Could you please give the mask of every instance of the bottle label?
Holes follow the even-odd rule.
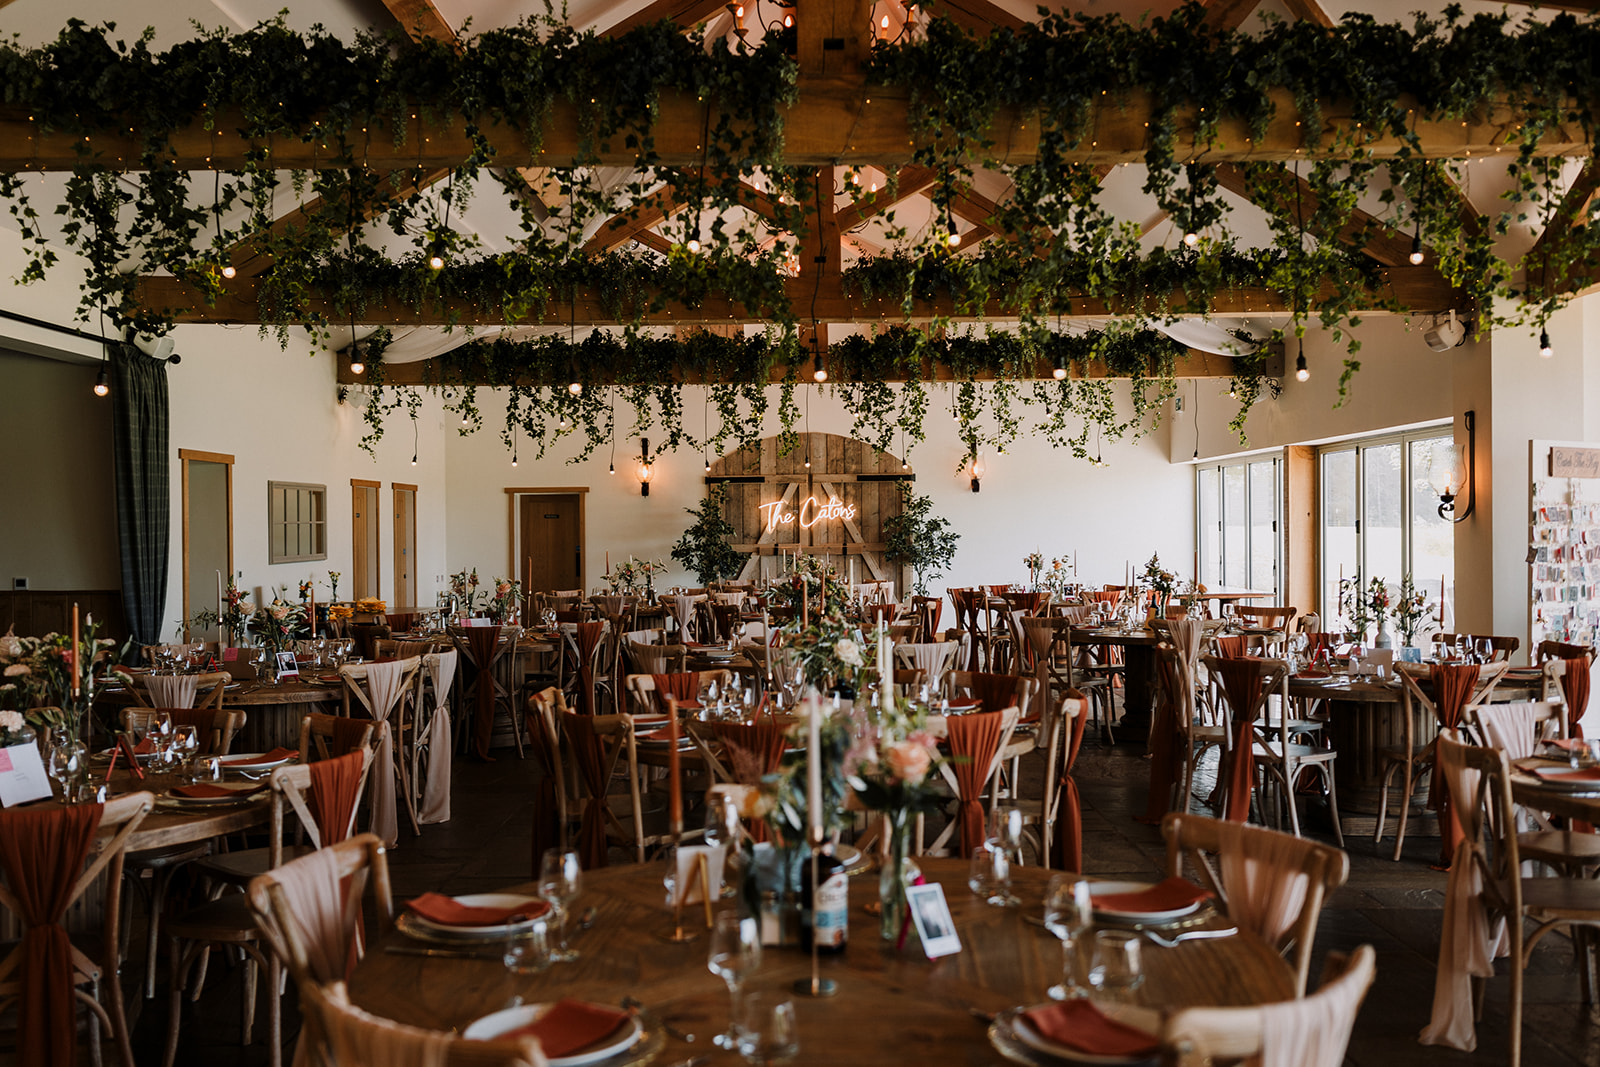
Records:
[[[833,947],[845,945],[848,935],[848,877],[842,873],[836,873],[820,884],[817,891],[814,913],[814,936],[819,947]]]

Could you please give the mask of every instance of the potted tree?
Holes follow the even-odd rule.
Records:
[[[737,577],[748,558],[733,548],[730,542],[737,531],[723,515],[722,510],[727,488],[720,484],[711,490],[698,509],[684,509],[695,519],[671,550],[670,556],[689,570],[695,572],[701,585],[708,585],[712,582]]]
[[[930,497],[914,495],[909,485],[903,482],[901,488],[903,505],[901,513],[884,520],[885,556],[890,562],[912,567],[914,588],[917,595],[926,595],[927,581],[940,576],[953,561],[960,535],[954,532],[949,521],[943,517],[930,517],[933,503]]]

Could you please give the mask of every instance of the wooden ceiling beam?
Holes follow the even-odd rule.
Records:
[[[687,205],[674,186],[669,183],[643,198],[630,209],[608,219],[583,247],[582,255],[592,256],[614,251],[636,238],[640,233],[651,230],[683,210]]]
[[[930,4],[923,6],[930,16],[946,18],[973,35],[986,35],[996,28],[1019,30],[1028,22],[987,0],[935,0]]]
[[[431,0],[382,0],[384,5],[404,31],[415,41],[430,39],[453,43],[457,38],[456,32]]]
[[[686,29],[708,20],[718,12],[728,8],[727,0],[654,0],[644,8],[602,31],[599,36],[610,38],[620,37],[634,29],[664,20],[670,21]]]
[[[1283,0],[1284,5],[1297,20],[1312,23],[1326,29],[1331,29],[1334,25],[1333,21],[1317,0]]]
[[[923,193],[937,182],[939,176],[935,170],[918,165],[908,165],[899,169],[892,195],[887,188],[861,196],[845,209],[836,213],[835,219],[841,231],[848,232],[872,217],[882,213],[911,197]]]
[[[1262,0],[1203,0],[1208,25],[1217,30],[1237,30],[1260,4]]]
[[[207,306],[201,294],[183,281],[166,275],[141,278],[134,297],[143,307],[171,311],[177,323],[256,324],[266,321],[257,305],[257,281],[247,280],[228,284],[215,306]],[[809,319],[814,292],[818,322],[892,323],[904,321],[899,300],[847,294],[836,284],[815,285],[815,278],[805,275],[784,281],[790,305]],[[1435,312],[1459,305],[1456,292],[1431,267],[1382,268],[1379,285],[1353,308],[1368,314],[1384,314],[1386,300],[1402,311]],[[363,325],[507,324],[503,308],[478,306],[464,300],[414,307],[401,303],[370,302],[358,318]],[[1171,312],[1231,316],[1268,314],[1290,310],[1286,300],[1276,291],[1252,287],[1218,292],[1209,306],[1188,303],[1181,292],[1174,295]],[[647,324],[769,322],[770,316],[720,295],[712,295],[696,308],[673,303],[643,316]],[[547,307],[546,321],[584,325],[616,325],[617,319],[604,295],[582,293],[574,306],[553,300]],[[994,301],[979,314],[957,308],[950,299],[915,302],[910,320],[921,321],[941,316],[964,321],[1015,319],[1003,301]],[[1100,318],[1140,313],[1140,302],[1069,293],[1075,308],[1062,318]],[[343,318],[330,299],[318,297],[310,302],[313,312]],[[1334,290],[1328,282],[1313,299],[1329,299]]]
[[[423,387],[441,384],[445,379],[445,366],[439,359],[383,365],[383,385],[395,387]],[[1189,349],[1174,361],[1173,376],[1178,379],[1231,378],[1237,373],[1230,357]],[[948,366],[925,361],[918,381],[948,382],[958,380]],[[1086,368],[1076,364],[1070,368],[1070,377],[1096,379],[1128,376],[1111,374],[1104,362],[1094,362]],[[348,357],[341,353],[338,358],[338,382],[342,385],[370,384],[370,370],[359,377],[350,373]],[[709,378],[694,368],[684,367],[672,379],[680,385],[713,384],[722,380]],[[681,338],[702,330],[721,336],[736,336],[736,332],[713,325],[698,325],[675,329],[675,335]],[[1033,369],[1032,379],[1051,380],[1053,367],[1041,359]],[[453,384],[491,385],[484,371],[469,378],[451,378]],[[783,383],[786,367],[779,363],[770,372],[769,382],[774,385]],[[800,332],[801,348],[809,352],[812,331],[806,326]],[[1267,373],[1282,375],[1282,359],[1268,359]],[[829,332],[825,324],[818,328],[819,344],[827,345]],[[515,383],[526,387],[552,384],[527,378]],[[975,380],[995,380],[993,372],[985,371],[973,376]],[[600,378],[590,383],[596,386],[615,384],[608,378]],[[906,379],[892,375],[882,380],[893,383]],[[835,377],[829,380],[836,382],[849,380]]]
[[[785,111],[784,163],[795,166],[829,165],[890,167],[910,163],[924,137],[911,128],[909,90],[879,86],[867,91],[857,78],[801,78],[798,101]],[[333,136],[308,142],[295,137],[245,138],[242,117],[223,113],[209,130],[198,121],[171,134],[170,164],[182,170],[245,170],[254,151],[278,169],[317,169],[344,165]],[[0,110],[0,171],[71,170],[90,160],[135,171],[142,148],[136,131],[80,135],[44,129],[14,108]],[[1186,108],[1177,115],[1176,157],[1223,161],[1284,161],[1307,158],[1310,148],[1289,91],[1269,90],[1274,115],[1259,140],[1243,119],[1221,119],[1214,142],[1195,142],[1195,112]],[[474,151],[464,121],[452,115],[430,123],[421,108],[405,120],[406,140],[396,145],[387,116],[378,116],[348,137],[354,157],[377,169],[436,168],[457,165]],[[565,100],[553,102],[541,149],[531,152],[519,131],[494,123],[482,128],[500,166],[637,165],[638,153],[619,136],[585,160],[576,107]],[[1144,162],[1153,110],[1147,95],[1134,91],[1125,102],[1096,104],[1087,133],[1063,161],[1100,165]],[[1421,154],[1432,158],[1514,157],[1517,149],[1506,140],[1519,114],[1504,102],[1461,120],[1417,121]],[[704,105],[691,94],[663,90],[652,134],[656,166],[698,167],[703,161]],[[1039,130],[1031,114],[1003,107],[988,132],[991,157],[1023,165],[1037,159]],[[1588,155],[1591,146],[1577,122],[1551,128],[1534,151],[1537,155]],[[1355,131],[1347,103],[1324,101],[1321,145],[1343,145]],[[1364,146],[1377,159],[1394,157],[1405,146],[1386,134]]]
[[[1347,224],[1335,235],[1334,239],[1353,246],[1385,266],[1398,266],[1407,263],[1411,248],[1411,237],[1401,233],[1382,220],[1356,208]],[[1214,169],[1218,185],[1271,213],[1282,208],[1265,189],[1260,187],[1242,167],[1224,162]],[[1307,180],[1285,170],[1277,178],[1289,190],[1297,186],[1304,216],[1309,219],[1317,209],[1319,201]]]
[[[1524,258],[1525,269],[1538,269],[1548,258],[1551,251],[1571,228],[1588,219],[1590,204],[1600,186],[1600,162],[1591,159],[1573,181],[1552,213],[1545,227]]]

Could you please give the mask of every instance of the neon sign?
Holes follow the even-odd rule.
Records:
[[[857,505],[845,504],[833,496],[824,504],[819,504],[815,497],[808,497],[797,511],[785,511],[782,500],[760,505],[759,510],[764,513],[765,528],[769,532],[775,530],[779,525],[798,522],[801,528],[809,528],[821,522],[837,519],[845,521],[853,520],[858,512]]]

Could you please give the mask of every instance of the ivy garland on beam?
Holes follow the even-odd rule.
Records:
[[[242,255],[268,265],[255,284],[262,319],[320,330],[386,302],[499,307],[506,320],[539,319],[578,290],[595,292],[624,328],[620,351],[643,367],[736,367],[715,397],[726,429],[780,360],[787,367],[779,421],[791,418],[796,328],[805,318],[784,294],[783,265],[818,208],[809,176],[785,163],[783,112],[798,96],[791,36],[752,48],[708,42],[664,23],[605,40],[544,18],[445,44],[367,35],[349,43],[271,22],[245,33],[206,32],[161,54],[75,21],[44,49],[0,45],[3,105],[41,130],[71,133],[82,151],[59,206],[62,238],[88,261],[81,308],[151,332],[171,327],[171,310],[139,304],[140,276],[172,272],[213,300],[232,292],[222,271]],[[1060,14],[976,40],[936,17],[925,39],[875,47],[869,82],[912,92],[919,164],[936,170],[935,224],[911,234],[884,215],[897,252],[861,263],[844,284],[905,306],[934,293],[973,309],[999,298],[1022,322],[1018,333],[964,337],[947,322],[845,342],[829,354],[861,380],[841,388],[860,426],[926,411],[925,393],[888,387],[885,367],[957,366],[957,414],[976,443],[981,416],[992,415],[991,444],[1015,434],[1028,354],[1046,351],[1049,321],[1089,298],[1148,319],[1207,304],[1227,288],[1252,283],[1280,293],[1299,336],[1313,316],[1337,335],[1382,301],[1355,206],[1375,186],[1390,213],[1382,225],[1419,235],[1482,329],[1500,298],[1525,301],[1524,317],[1539,324],[1597,275],[1600,205],[1563,215],[1545,140],[1593,145],[1592,101],[1600,98],[1600,22],[1559,14],[1546,23],[1485,15],[1389,24],[1354,15],[1332,29],[1281,22],[1254,36],[1210,29],[1196,3],[1144,24]],[[1137,97],[1148,107],[1147,189],[1182,230],[1200,235],[1193,252],[1141,251],[1138,230],[1101,206],[1099,176],[1083,162],[1100,118]],[[1225,130],[1263,134],[1287,107],[1306,132],[1295,162],[1240,164],[1274,230],[1271,250],[1234,249],[1213,161]],[[1464,221],[1448,165],[1427,157],[1420,126],[1482,118],[1501,115],[1512,186],[1499,209]],[[1119,418],[1100,380],[1035,384],[1021,403],[1046,405],[1039,430],[1072,447],[1089,425],[1136,426],[1171,389],[1171,367],[1141,356],[1133,418]],[[707,340],[659,341],[636,330],[646,309],[721,293],[773,324],[768,337],[724,353]],[[284,175],[264,149],[226,177],[177,170],[172,142],[195,122],[224,134],[317,145],[316,170]],[[535,154],[559,102],[576,105],[580,150],[546,175],[560,193],[555,209],[532,193],[524,174],[495,162],[498,131],[513,130]],[[387,171],[367,165],[374,137],[405,146],[424,122],[464,122],[468,148],[440,184],[418,167]],[[663,261],[580,255],[598,220],[655,204],[673,250]],[[979,166],[1001,172],[1015,187],[985,223],[999,234],[978,257],[951,257],[945,240]],[[482,258],[450,221],[486,181],[517,210],[516,255]],[[661,167],[653,139],[659,99],[670,89],[705,103],[699,167]],[[615,430],[587,390],[570,413],[531,393],[512,393],[523,429],[553,413],[592,448]],[[0,179],[32,254],[23,280],[42,278],[56,258],[23,171]],[[1010,113],[1040,129],[1036,160],[1019,166],[990,151],[995,122]],[[1556,224],[1531,265],[1498,260],[1494,242],[1527,218]],[[669,385],[612,375],[666,422],[669,441],[687,440]],[[1070,359],[1113,362],[1139,328],[1117,325]],[[636,153],[629,180],[609,185],[590,164],[603,145]],[[284,223],[277,202],[284,187],[316,204]],[[387,228],[411,251],[391,258],[374,235]],[[134,156],[117,159],[95,145],[126,142],[137,137]],[[1266,382],[1248,377],[1238,383],[1245,410]],[[548,340],[532,363],[575,357]],[[1359,367],[1353,335],[1344,381]],[[1061,419],[1088,419],[1075,436]],[[688,255],[691,238],[712,254]]]

